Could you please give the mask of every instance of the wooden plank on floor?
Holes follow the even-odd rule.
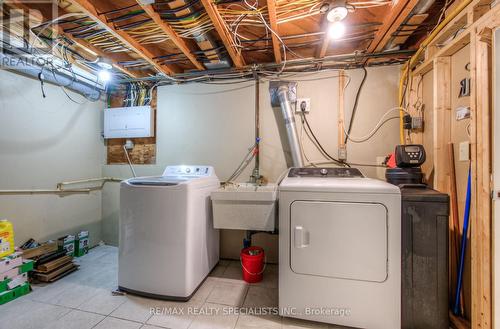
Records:
[[[74,270],[77,266],[71,262],[71,263],[66,264],[53,271],[49,273],[39,273],[35,271],[33,271],[33,277],[40,281],[44,282],[48,282],[66,273],[66,272]]]
[[[51,271],[64,265],[72,261],[73,257],[66,255],[42,265],[37,266],[37,268],[36,268],[38,272],[46,273]]]

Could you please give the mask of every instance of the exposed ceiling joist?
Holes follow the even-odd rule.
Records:
[[[390,39],[392,35],[401,25],[411,12],[420,0],[400,0],[391,9],[390,13],[386,17],[383,22],[383,24],[375,35],[375,37],[370,44],[367,51],[370,53],[375,52],[381,51],[385,46]]]
[[[117,69],[133,78],[139,78],[139,75],[127,69],[119,64],[119,60],[117,59],[111,54],[106,53],[99,48],[93,45],[82,39],[73,38],[70,34],[64,32],[64,31],[60,25],[55,25],[58,34],[63,36],[75,43],[80,47],[88,52],[94,53],[98,56],[105,57],[112,61],[114,67]],[[41,12],[37,10],[33,11],[27,6],[25,1],[17,0],[12,0],[8,2],[14,5],[18,8],[22,9],[30,13],[30,15],[36,15],[39,20],[44,21],[50,20],[44,16],[43,16]]]
[[[63,32],[62,29],[58,28],[58,33],[65,36],[65,37],[74,42],[79,46],[84,49],[88,51],[96,54],[100,57],[107,58],[112,62],[113,66],[120,71],[130,76],[130,77],[137,78],[141,76],[136,73],[129,70],[123,66],[119,64],[119,61],[113,56],[108,53],[106,53],[99,48],[89,43],[84,40],[73,38],[70,35]]]
[[[205,68],[196,58],[191,52],[185,41],[177,34],[171,26],[164,22],[158,13],[154,9],[152,5],[145,4],[140,0],[136,0],[137,2],[142,8],[153,20],[160,28],[181,51],[192,63],[196,68],[200,70],[204,70]]]
[[[270,25],[271,29],[277,34],[279,35],[277,20],[276,15],[276,0],[267,0],[267,5]],[[281,46],[277,36],[273,33],[271,33],[272,37],[272,42],[274,55],[276,63],[279,64],[282,62],[281,51]]]
[[[112,61],[114,67],[124,73],[130,76],[130,77],[137,78],[141,76],[136,73],[129,70],[123,66],[119,64],[119,61],[115,57],[110,54],[105,52],[93,45],[89,43],[84,40],[73,38],[69,35],[63,32],[61,28],[58,28],[58,33],[63,35],[80,46],[80,47],[85,49],[96,54],[101,57],[106,58]]]
[[[215,3],[211,0],[201,0],[202,3],[214,26],[221,39],[235,66],[239,68],[245,66],[245,62],[240,52],[237,51],[233,45],[230,35],[224,22],[219,12],[216,7]]]
[[[105,16],[98,13],[94,5],[87,0],[66,0],[86,15],[98,23],[121,42],[131,49],[161,72],[168,75],[172,75],[178,72],[167,64],[160,64],[154,59],[155,55],[150,50],[143,46],[126,32],[116,29],[112,23],[108,23]]]

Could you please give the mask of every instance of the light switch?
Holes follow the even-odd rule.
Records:
[[[470,144],[468,141],[464,141],[459,144],[459,161],[469,161],[470,157]]]

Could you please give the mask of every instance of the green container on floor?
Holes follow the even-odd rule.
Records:
[[[8,290],[0,293],[0,305],[7,303],[15,299],[25,295],[29,293],[30,291],[30,284],[27,282],[22,285],[11,290]]]
[[[34,268],[34,261],[32,260],[23,260],[23,264],[17,268],[19,268],[19,274],[25,273],[33,270]]]
[[[65,250],[67,255],[70,256],[74,256],[75,244],[75,236],[71,235],[67,235],[62,237],[58,239],[58,250],[60,251]]]
[[[87,231],[81,231],[81,232],[77,234],[75,241],[75,255],[76,257],[80,257],[88,253],[89,247],[89,232]]]
[[[0,293],[1,293],[7,290],[8,289],[8,285],[7,285],[10,280],[11,279],[6,279],[2,281],[0,281]]]

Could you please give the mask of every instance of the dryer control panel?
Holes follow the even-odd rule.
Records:
[[[309,177],[332,178],[359,178],[364,176],[358,169],[354,168],[292,168],[289,172],[288,177]]]
[[[214,176],[214,171],[213,167],[209,166],[202,166],[182,165],[177,166],[167,166],[162,176],[201,176],[199,177]]]

